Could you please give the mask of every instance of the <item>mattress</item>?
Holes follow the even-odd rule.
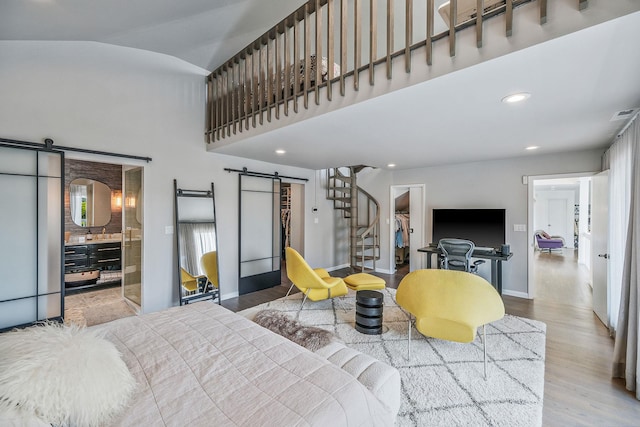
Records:
[[[168,426],[219,426],[256,425],[292,426],[303,425],[362,426],[392,425],[395,417],[355,378],[325,359],[210,301],[205,301],[146,315],[122,319],[96,327],[105,331],[105,337],[116,345],[138,383],[138,389],[129,409],[116,421],[115,426],[163,425]]]

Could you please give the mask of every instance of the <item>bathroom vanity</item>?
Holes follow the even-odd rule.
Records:
[[[97,240],[87,241],[80,243],[69,243],[65,244],[65,289],[77,289],[119,283],[121,279],[121,240]]]

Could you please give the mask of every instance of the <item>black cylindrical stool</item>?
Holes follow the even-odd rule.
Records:
[[[383,301],[384,297],[381,292],[370,290],[356,291],[356,322],[355,326],[357,331],[366,334],[382,334],[383,308]]]

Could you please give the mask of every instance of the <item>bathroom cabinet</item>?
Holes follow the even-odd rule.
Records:
[[[105,272],[116,272],[121,270],[121,244],[118,240],[117,242],[90,242],[65,246],[65,289],[76,289],[115,283],[120,282],[120,275],[113,275],[111,279],[103,277]]]

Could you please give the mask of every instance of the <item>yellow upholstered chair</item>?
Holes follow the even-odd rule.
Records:
[[[287,247],[285,251],[287,276],[291,281],[299,290],[305,294],[301,305],[298,314],[302,308],[307,298],[313,301],[317,301],[342,296],[348,294],[348,289],[342,278],[331,277],[327,271],[323,269],[312,269],[298,252],[292,248]]]
[[[207,283],[204,287],[203,292],[214,291],[219,294],[220,292],[220,285],[218,281],[218,252],[214,251],[203,253],[203,255],[200,258],[200,266],[205,275],[207,279]],[[220,298],[218,295],[218,302],[220,302]],[[209,284],[211,284],[211,290]]]
[[[181,284],[182,286],[188,294],[194,294],[198,289],[198,278],[192,275],[183,268],[181,268]]]
[[[445,340],[467,343],[474,341],[479,326],[483,326],[484,373],[486,379],[486,324],[503,318],[505,313],[503,301],[497,291],[482,277],[467,272],[438,269],[425,269],[412,272],[405,276],[398,286],[396,297],[397,303],[415,318],[415,327],[423,335]],[[409,318],[408,354],[410,358],[411,330],[411,318]]]

